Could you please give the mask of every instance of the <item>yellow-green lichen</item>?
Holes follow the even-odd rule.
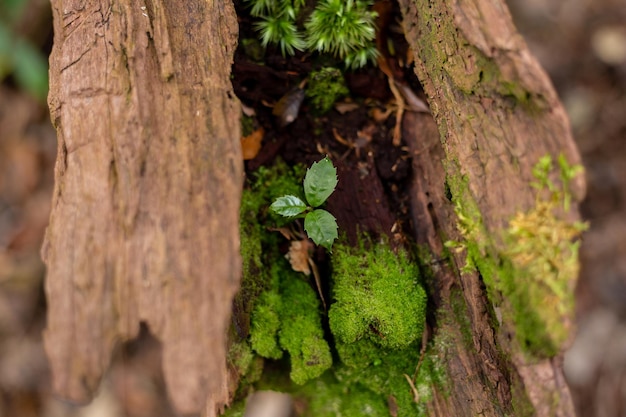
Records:
[[[475,267],[480,273],[486,285],[489,298],[495,307],[501,307],[504,319],[514,322],[516,338],[524,351],[540,357],[551,357],[559,351],[568,336],[570,319],[573,313],[573,287],[578,271],[578,249],[579,243],[576,239],[585,227],[583,223],[565,220],[570,204],[569,182],[580,172],[581,167],[571,167],[562,155],[558,160],[558,181],[551,180],[555,175],[552,157],[546,156],[540,160],[532,171],[537,181],[534,185],[538,190],[535,207],[530,211],[516,214],[502,233],[505,248],[498,251],[484,228],[479,209],[471,196],[466,178],[447,179],[458,219],[458,228],[464,238],[463,242],[447,242],[448,247],[467,250],[467,263],[463,269],[468,272]]]
[[[511,302],[514,312],[514,319],[518,325],[517,332],[518,340],[526,345],[531,352],[544,356],[551,356],[557,353],[568,337],[570,331],[568,324],[572,319],[574,304],[574,285],[579,271],[578,252],[580,242],[578,238],[587,225],[583,223],[565,220],[564,212],[569,211],[571,198],[569,190],[569,182],[583,168],[570,166],[563,156],[559,156],[559,174],[560,180],[558,184],[550,180],[550,175],[554,170],[552,159],[548,156],[541,159],[534,169],[534,175],[537,179],[538,197],[535,207],[528,212],[516,214],[511,220],[505,234],[507,248],[504,254],[511,263],[515,272],[514,279],[502,282],[502,290]]]

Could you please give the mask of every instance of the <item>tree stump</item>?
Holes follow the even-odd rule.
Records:
[[[240,147],[240,110],[229,79],[237,33],[237,21],[231,2],[216,1],[152,2],[87,1],[77,2],[53,1],[55,40],[51,57],[49,107],[59,137],[52,212],[42,253],[48,268],[46,283],[48,319],[44,340],[51,366],[55,393],[74,401],[87,402],[97,388],[116,344],[136,337],[142,321],[163,344],[163,368],[172,401],[179,412],[215,415],[228,398],[226,383],[225,344],[232,299],[238,287],[240,271],[238,220],[243,168]]]
[[[562,353],[568,343],[558,345],[559,354],[549,358],[535,358],[524,353],[514,341],[517,329],[511,321],[498,322],[501,311],[510,307],[511,301],[503,300],[501,292],[485,289],[484,275],[490,272],[480,266],[469,271],[463,269],[471,256],[465,252],[451,251],[453,263],[439,262],[446,257],[445,241],[465,240],[460,226],[458,204],[463,200],[475,207],[483,227],[482,236],[490,242],[483,248],[484,256],[499,258],[506,249],[503,233],[516,213],[532,210],[537,200],[537,192],[533,187],[533,167],[542,156],[563,157],[573,165],[581,162],[571,135],[568,120],[549,80],[516,31],[506,6],[501,2],[400,0],[406,37],[415,55],[416,73],[427,94],[436,125],[426,115],[410,114],[404,119],[404,137],[413,153],[412,211],[418,241],[433,259],[433,278],[430,290],[437,308],[437,331],[451,336],[454,341],[446,358],[452,386],[450,396],[440,395],[431,406],[432,415],[448,416],[505,415],[574,416],[572,402],[562,374]],[[571,185],[576,203],[584,196],[584,182],[580,176]],[[578,218],[577,205],[562,215],[572,221]],[[466,189],[448,186],[453,178],[463,178]],[[563,325],[571,329],[572,310]],[[469,330],[472,343],[462,341]],[[573,292],[574,280],[569,281],[569,289]]]

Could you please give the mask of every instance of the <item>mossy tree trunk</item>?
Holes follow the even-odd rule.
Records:
[[[72,401],[89,401],[107,367],[115,344],[136,337],[142,321],[163,343],[163,368],[171,399],[179,412],[214,415],[228,399],[225,358],[225,330],[229,322],[231,303],[240,278],[238,219],[243,169],[239,141],[239,105],[233,94],[229,76],[239,28],[231,1],[211,0],[125,2],[116,0],[52,1],[55,35],[51,57],[49,106],[59,138],[53,207],[42,254],[47,265],[48,320],[44,340],[52,370],[55,392]]]
[[[416,72],[428,96],[433,117],[411,114],[404,121],[404,136],[413,152],[414,180],[411,197],[416,235],[425,255],[432,260],[430,291],[437,309],[434,337],[447,339],[445,359],[451,379],[448,393],[440,393],[430,409],[433,416],[513,415],[574,416],[572,402],[562,374],[561,359],[568,340],[546,340],[554,345],[550,355],[533,355],[524,350],[519,340],[520,328],[511,311],[518,300],[508,299],[501,289],[511,243],[506,240],[506,230],[515,214],[533,210],[537,202],[537,191],[533,186],[533,168],[540,158],[549,155],[555,160],[561,155],[572,165],[580,162],[565,113],[548,79],[516,31],[504,1],[399,0],[404,20],[405,35],[415,55]],[[584,195],[584,181],[578,176],[569,186],[576,202]],[[566,332],[570,330],[573,310],[558,317]],[[571,222],[579,217],[575,207],[559,215]],[[444,248],[446,241],[464,242],[458,250]],[[566,277],[568,291],[572,294],[576,276]],[[547,302],[536,309],[557,309]]]

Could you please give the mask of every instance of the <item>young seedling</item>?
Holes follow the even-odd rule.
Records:
[[[269,208],[275,212],[285,217],[294,218],[304,218],[304,228],[308,236],[315,244],[320,245],[331,251],[332,245],[338,236],[337,231],[338,227],[334,216],[327,211],[319,208],[334,191],[338,182],[336,169],[328,157],[326,157],[320,161],[315,163],[308,169],[303,184],[306,203],[296,196],[288,195],[277,198]]]

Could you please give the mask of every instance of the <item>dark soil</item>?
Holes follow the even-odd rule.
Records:
[[[357,230],[375,235],[384,234],[390,237],[404,228],[410,234],[407,200],[411,166],[409,151],[404,142],[395,147],[392,143],[393,130],[396,122],[395,110],[385,118],[376,120],[372,114],[395,108],[395,103],[386,75],[376,67],[346,72],[345,79],[350,92],[348,97],[342,98],[337,103],[353,103],[355,108],[342,114],[334,108],[322,115],[305,97],[296,120],[283,127],[278,116],[274,115],[272,106],[306,79],[311,72],[325,65],[343,69],[343,63],[326,56],[300,53],[292,57],[283,57],[277,49],[270,46],[266,51],[263,62],[257,62],[247,53],[242,41],[235,55],[233,85],[235,92],[244,105],[254,110],[255,124],[262,127],[265,133],[261,150],[255,158],[246,162],[246,172],[251,175],[260,165],[271,165],[276,158],[281,158],[289,164],[303,164],[308,166],[328,155],[337,168],[340,180],[337,190],[328,200],[328,208],[337,218],[340,230],[348,235],[351,242],[356,243]],[[245,9],[239,8],[241,39],[253,40],[257,37]],[[421,94],[419,85],[411,65],[402,68],[394,62],[402,77],[416,87],[416,93]],[[406,51],[408,45],[399,37],[395,51]]]

